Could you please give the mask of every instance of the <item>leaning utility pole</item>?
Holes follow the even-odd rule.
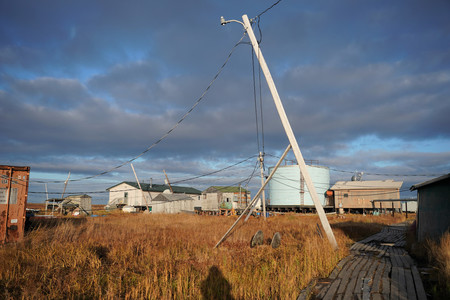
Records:
[[[165,170],[162,171],[164,172],[166,179],[167,184],[169,187],[172,194],[173,192],[173,190],[168,177],[165,171]]]
[[[149,206],[147,200],[145,196],[145,194],[142,188],[136,173],[134,167],[132,163],[130,163],[131,167],[135,177],[137,183],[140,190],[141,190],[142,196],[145,202],[147,210],[147,213],[151,212],[149,210]],[[151,194],[150,190],[149,193],[150,194]]]
[[[286,134],[288,138],[301,172],[304,178],[322,225],[330,243],[334,249],[338,248],[336,240],[322,206],[318,198],[316,190],[313,184],[301,152],[287,116],[268,67],[263,56],[247,15],[242,15],[243,23],[235,20],[226,21],[222,16],[221,19],[221,24],[223,25],[233,21],[242,24],[248,34],[255,53],[265,77],[279,115]]]

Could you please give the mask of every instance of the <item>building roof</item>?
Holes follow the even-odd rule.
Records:
[[[239,192],[243,193],[247,192],[248,193],[249,191],[241,187],[231,186],[212,186],[210,187],[203,192],[208,193],[220,193],[218,192],[225,193],[239,193]]]
[[[372,181],[337,181],[329,190],[351,190],[372,189],[400,189],[404,181],[384,180],[376,180]]]
[[[420,183],[416,184],[412,186],[411,186],[410,190],[412,191],[423,187],[440,181],[444,180],[448,178],[450,178],[450,173],[447,174],[433,179]]]
[[[167,185],[153,184],[151,185],[147,183],[140,183],[141,186],[143,191],[154,192],[163,192],[166,190],[170,190],[170,187]],[[175,186],[171,185],[172,189],[174,193],[183,194],[194,194],[201,195],[201,191],[194,188],[188,187]],[[139,186],[137,182],[133,182],[125,181],[106,189],[109,190],[123,183],[131,186],[139,190]]]
[[[194,199],[186,195],[182,194],[168,194],[162,193],[154,198],[153,201],[168,201],[166,202],[185,200],[194,200]]]

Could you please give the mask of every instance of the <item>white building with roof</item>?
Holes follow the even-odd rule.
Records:
[[[182,195],[191,197],[192,199],[199,200],[202,193],[201,191],[191,187],[171,186],[158,184],[140,183],[141,190],[137,182],[124,181],[107,189],[109,192],[109,199],[107,208],[125,207],[123,206],[131,207],[142,210],[146,210],[147,206],[151,206],[154,199],[165,192],[175,195]]]

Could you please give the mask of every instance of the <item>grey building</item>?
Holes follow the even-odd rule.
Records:
[[[412,191],[417,190],[417,199],[418,207],[416,224],[417,222],[417,237],[419,242],[423,241],[427,238],[437,239],[446,231],[450,229],[450,173],[427,181],[413,185],[410,189]]]

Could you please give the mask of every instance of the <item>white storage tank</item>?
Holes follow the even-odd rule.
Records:
[[[298,165],[287,165],[285,166],[280,166],[269,183],[269,192],[270,206],[314,206],[313,202],[304,179],[300,175],[300,169]],[[314,165],[314,166],[306,165],[307,169],[316,190],[319,201],[324,206],[326,203],[325,194],[330,186],[330,171],[328,167]],[[269,173],[272,171],[273,167],[269,168]]]

